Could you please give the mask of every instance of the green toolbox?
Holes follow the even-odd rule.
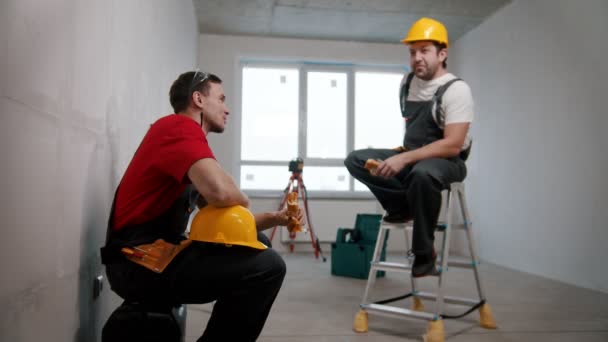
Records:
[[[378,214],[357,214],[354,228],[338,228],[337,232],[336,241],[332,243],[331,260],[331,275],[350,277],[362,279],[367,279],[369,272],[382,216]],[[388,231],[384,240],[381,255],[381,260],[385,262],[386,250],[386,242],[388,238]],[[376,276],[381,277],[385,276],[385,271],[378,271]]]

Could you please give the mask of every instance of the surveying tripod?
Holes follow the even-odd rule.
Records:
[[[317,259],[321,256],[323,262],[326,262],[326,258],[324,257],[320,247],[319,240],[313,229],[307,198],[307,191],[302,178],[303,164],[302,160],[298,158],[296,161],[291,161],[288,169],[292,172],[287,185],[284,191],[284,195],[280,203],[278,210],[281,210],[286,205],[289,193],[294,192],[298,193],[304,205],[304,216],[302,221],[304,228],[304,233],[308,230],[312,245],[314,250],[314,254]],[[290,231],[289,234],[290,239],[289,244],[289,251],[294,252],[294,240],[296,236],[296,231]],[[270,241],[272,241],[278,227],[276,225],[272,230],[270,237]],[[296,186],[293,182],[297,182]]]

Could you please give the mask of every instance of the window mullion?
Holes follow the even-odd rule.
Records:
[[[347,139],[346,143],[347,153],[354,150],[355,116],[354,94],[355,88],[354,79],[354,72],[353,68],[350,68],[347,73],[347,133],[346,135]],[[354,192],[354,179],[351,175],[349,178],[349,190]]]
[[[299,113],[298,122],[299,126],[298,145],[298,157],[305,159],[307,158],[307,95],[307,77],[308,69],[304,66],[300,66],[299,79]]]

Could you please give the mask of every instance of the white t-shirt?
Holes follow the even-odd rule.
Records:
[[[474,104],[470,88],[464,81],[456,81],[450,85],[443,95],[442,100],[442,109],[445,117],[438,122],[443,122],[447,125],[457,123],[472,122],[474,118]],[[430,101],[438,88],[453,79],[458,78],[449,72],[439,77],[429,81],[425,81],[414,76],[409,86],[408,101]],[[469,147],[471,143],[470,130],[468,131],[462,149],[463,150]],[[435,107],[432,111],[435,122],[437,122]],[[407,77],[407,73],[401,81],[401,85],[405,84]],[[445,128],[443,124],[438,126],[443,130]]]

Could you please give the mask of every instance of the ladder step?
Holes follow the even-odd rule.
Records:
[[[468,298],[451,296],[444,296],[443,299],[445,303],[464,305],[472,306],[477,304],[481,301]],[[434,293],[424,292],[416,292],[415,296],[423,299],[432,300],[436,300],[438,295]]]
[[[412,229],[413,225],[412,221],[408,221],[410,222],[400,223],[392,223],[382,222],[380,226],[384,229]],[[443,232],[447,228],[447,224],[442,222],[437,224],[436,229],[438,231]],[[452,228],[455,229],[466,229],[466,225],[462,223],[452,223]]]
[[[476,266],[472,260],[470,259],[465,258],[461,257],[450,257],[448,260],[448,269],[449,267],[460,268],[464,268],[471,269],[475,267]],[[441,266],[441,260],[439,258],[436,262],[437,267]]]
[[[438,223],[436,227],[436,230],[442,232],[447,228],[447,224],[445,223]],[[452,223],[452,229],[465,229],[466,227],[464,224],[460,223]]]
[[[393,262],[372,262],[371,267],[376,271],[386,271],[409,272],[411,270],[411,266],[409,264],[405,264]],[[475,266],[472,261],[464,258],[450,258],[448,261],[448,267],[473,269]],[[440,268],[442,262],[438,259],[436,263],[436,267]]]
[[[413,226],[413,221],[410,221],[402,223],[391,223],[383,221],[381,221],[381,228],[386,229],[397,229],[412,228]]]
[[[392,262],[372,262],[370,267],[374,270],[390,271],[407,272],[409,273],[411,269],[410,265]]]
[[[382,315],[397,318],[409,317],[427,320],[431,320],[435,319],[435,315],[427,312],[415,311],[411,310],[387,305],[375,304],[361,304],[360,307],[369,313],[372,314]]]

